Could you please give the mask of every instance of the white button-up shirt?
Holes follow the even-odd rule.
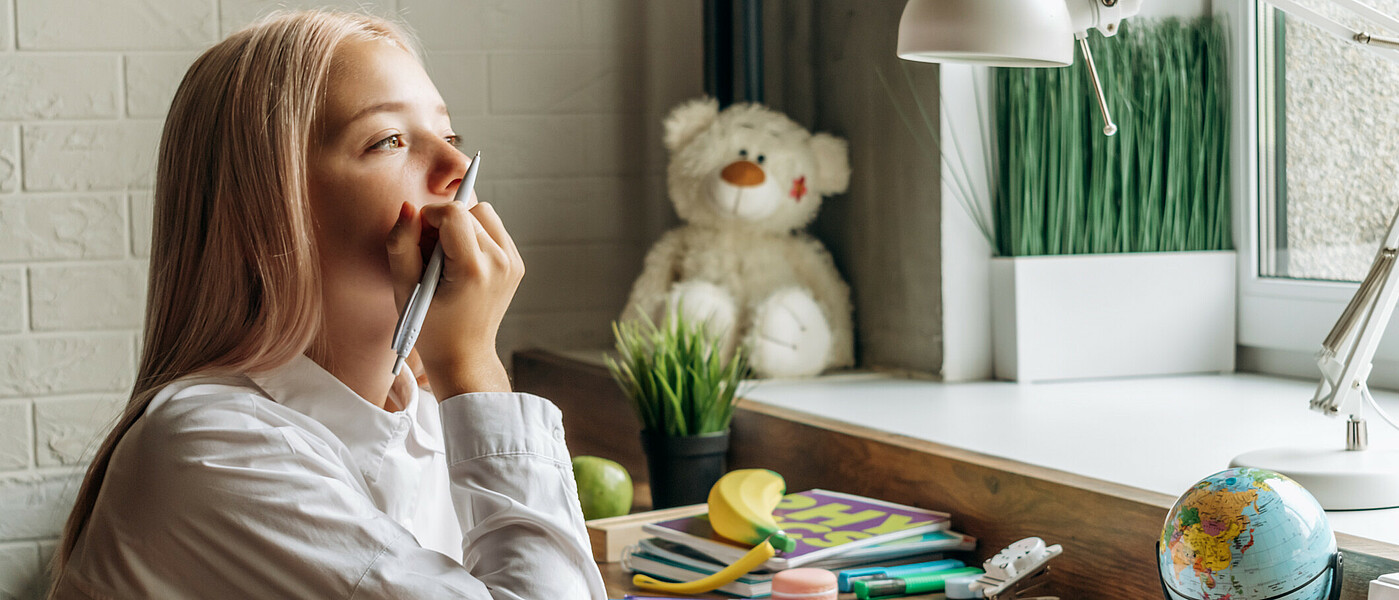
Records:
[[[496,598],[543,600],[606,597],[601,577],[591,557],[558,409],[542,397],[513,393],[466,393],[441,402],[403,376],[394,385],[400,412],[389,412],[369,403],[304,355],[276,371],[239,377],[182,380],[163,388],[116,448],[92,515],[55,590],[58,598]]]

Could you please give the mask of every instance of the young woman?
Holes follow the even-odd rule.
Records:
[[[204,53],[189,70],[171,105],[159,153],[146,325],[138,378],[127,409],[93,461],[54,558],[56,598],[605,598],[588,546],[557,408],[542,398],[513,393],[494,346],[496,331],[524,270],[518,251],[490,205],[450,202],[470,161],[459,150],[442,100],[403,35],[392,24],[361,15],[311,12],[274,16],[235,34]],[[394,378],[391,339],[399,311],[434,242],[445,250],[444,273],[417,345],[432,392],[420,388],[409,369]]]

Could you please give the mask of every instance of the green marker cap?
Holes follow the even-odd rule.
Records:
[[[771,535],[767,541],[776,549],[782,552],[790,552],[795,549],[795,541],[789,537],[783,531],[779,530]]]

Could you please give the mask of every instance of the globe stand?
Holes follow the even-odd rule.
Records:
[[[1343,559],[1343,552],[1338,550],[1331,556],[1329,568],[1319,573],[1317,577],[1324,575],[1328,570],[1331,574],[1329,585],[1329,589],[1326,600],[1340,600],[1344,580]],[[1157,573],[1163,596],[1167,600],[1185,599],[1189,597],[1179,593],[1173,593],[1174,589],[1169,587],[1163,574],[1163,566],[1158,564]],[[1156,543],[1156,553],[1159,561],[1161,544],[1159,539]],[[1303,583],[1303,588],[1312,582]],[[1274,598],[1281,598],[1287,596],[1285,594]]]

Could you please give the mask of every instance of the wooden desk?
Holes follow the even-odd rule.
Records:
[[[1048,593],[1077,600],[1155,599],[1161,597],[1153,543],[1175,498],[1110,482],[866,428],[754,402],[740,401],[733,417],[729,468],[765,467],[783,474],[792,490],[820,488],[849,492],[952,513],[954,529],[979,537],[978,562],[1022,537],[1036,535],[1065,547],[1064,555],[1054,560]],[[562,411],[571,453],[599,455],[622,463],[637,480],[646,478],[637,422],[628,404],[602,365],[539,350],[517,353],[513,360],[516,388],[550,398]],[[1347,535],[1336,536],[1345,556],[1343,600],[1364,600],[1370,580],[1383,573],[1399,572],[1399,553],[1393,546]]]

